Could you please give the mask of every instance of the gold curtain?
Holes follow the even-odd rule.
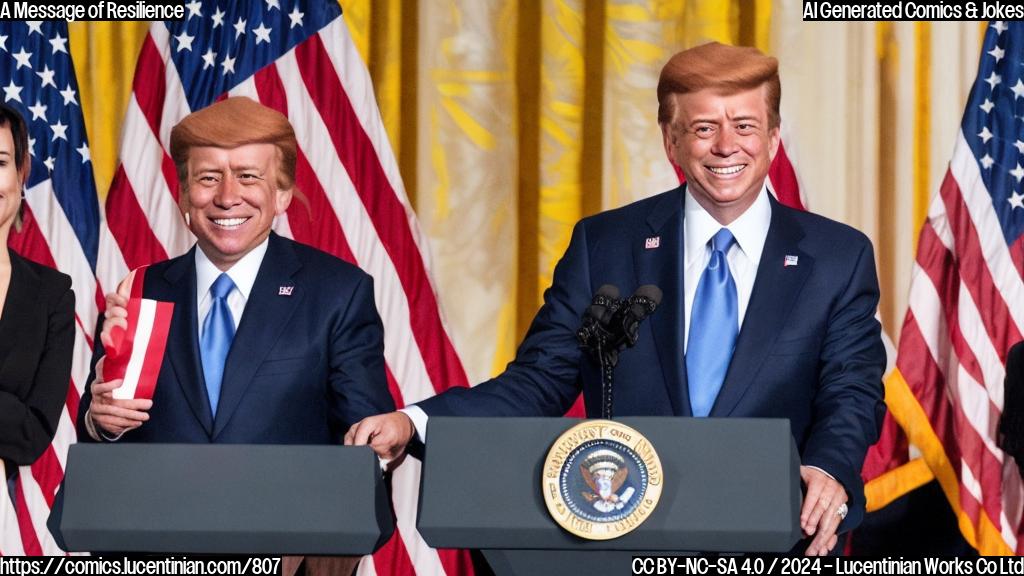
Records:
[[[79,91],[90,149],[97,189],[102,198],[106,197],[117,163],[120,140],[120,129],[131,93],[132,79],[138,54],[149,27],[148,22],[77,22],[69,24],[69,44],[79,86]]]

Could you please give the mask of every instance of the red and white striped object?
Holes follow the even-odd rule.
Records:
[[[110,333],[110,343],[104,349],[105,354],[102,366],[102,376],[104,383],[121,378],[123,384],[112,392],[114,399],[152,399],[163,359],[175,304],[142,298],[146,266],[132,271],[121,283],[128,285],[129,299],[127,306],[127,327],[115,326]]]

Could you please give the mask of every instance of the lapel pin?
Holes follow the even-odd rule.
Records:
[[[645,243],[645,249],[657,249],[660,245],[660,236],[656,236],[654,237],[650,237],[646,238]]]
[[[294,286],[280,286],[278,294],[280,296],[291,296],[293,293]]]
[[[786,255],[784,261],[784,267],[794,266],[798,266],[798,256],[794,255]]]

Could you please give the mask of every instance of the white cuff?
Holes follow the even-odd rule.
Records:
[[[811,465],[806,465],[806,467],[820,471],[831,479],[837,481],[836,478],[827,471],[819,467]]]
[[[414,404],[398,410],[405,413],[412,421],[420,442],[425,443],[426,441],[426,430],[428,418],[427,414],[419,407]]]

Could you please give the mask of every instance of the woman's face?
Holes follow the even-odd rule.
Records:
[[[0,231],[6,235],[14,221],[20,207],[21,199],[22,180],[15,159],[14,143],[10,125],[0,126]]]

